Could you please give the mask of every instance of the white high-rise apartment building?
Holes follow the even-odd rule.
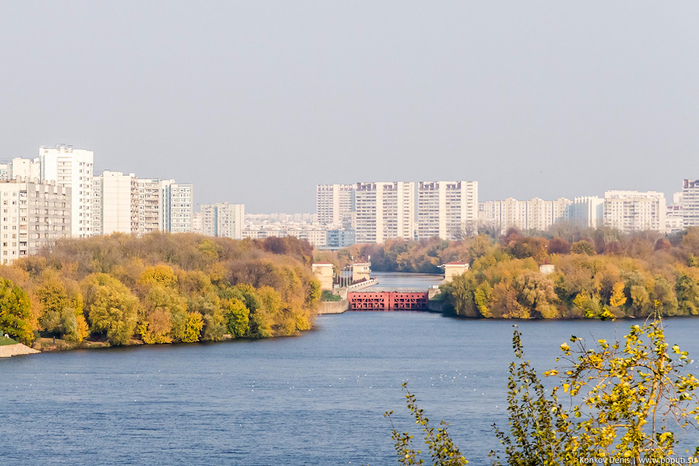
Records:
[[[570,199],[562,198],[550,201],[535,198],[525,201],[509,198],[498,201],[487,201],[479,205],[479,222],[497,230],[502,234],[513,227],[523,231],[527,230],[546,231],[555,223],[567,218],[571,203]]]
[[[324,185],[317,185],[316,199],[317,207],[317,222],[322,225],[331,225],[348,229],[353,227],[355,211],[355,200],[356,186],[352,184],[326,184]]]
[[[242,239],[245,219],[245,210],[243,204],[215,203],[217,204],[206,204],[202,205],[200,210],[201,218],[201,228],[204,235],[220,237],[226,237],[234,239]]]
[[[175,233],[184,233],[192,231],[193,209],[193,185],[189,184],[175,183],[174,180],[162,180],[163,192],[163,213],[164,219],[163,226],[163,230]]]
[[[690,227],[699,226],[699,180],[691,179],[685,179],[683,182],[683,188],[680,202],[683,221],[683,228],[685,229]]]
[[[0,245],[0,263],[8,264],[20,257],[35,254],[43,247],[49,245],[57,239],[71,236],[71,189],[48,182],[26,182],[18,180],[0,182]]]
[[[643,231],[648,230],[664,232],[666,227],[666,201],[663,193],[651,191],[646,192],[630,191],[606,191],[604,202],[604,225],[624,232]]]
[[[72,220],[71,233],[73,237],[88,237],[94,234],[92,223],[93,185],[93,160],[94,156],[92,151],[76,149],[66,145],[60,145],[54,148],[40,147],[39,151],[41,166],[41,180],[54,181],[60,187],[71,188],[71,197]]]
[[[193,213],[192,224],[192,233],[200,234],[204,234],[203,231],[203,218],[201,212],[195,212]]]
[[[513,198],[508,198],[504,200],[487,201],[480,204],[479,209],[479,218],[481,223],[498,231],[502,234],[510,228],[514,227],[520,230],[527,230],[527,201],[520,201]]]
[[[124,174],[120,172],[104,171],[102,175],[95,177],[93,183],[93,228],[96,235],[104,234],[108,235],[117,232],[129,234],[134,234],[138,232],[138,192],[135,174]]]
[[[396,238],[413,239],[414,235],[415,186],[414,182],[361,182],[356,184],[356,215],[355,226],[357,243],[381,243],[388,239]]]
[[[604,199],[596,196],[585,196],[581,197],[576,197],[570,206],[567,219],[572,223],[579,226],[593,228],[597,228],[603,226],[604,216]]]
[[[172,180],[165,180],[138,178],[133,174],[125,174],[118,172],[107,171],[94,179],[93,202],[93,223],[96,234],[110,234],[116,232],[135,234],[140,236],[158,231],[183,232],[192,231],[193,211],[193,190],[191,184],[179,184]]]
[[[474,181],[436,181],[434,182],[419,182],[417,190],[418,201],[417,206],[417,233],[418,239],[425,239],[433,237],[437,237],[448,240],[458,240],[464,235],[471,235],[475,233],[477,227],[478,211],[478,183]]]
[[[164,193],[163,182],[157,179],[152,179],[136,178],[136,198],[137,221],[138,225],[137,230],[137,235],[143,235],[158,231],[164,230]]]
[[[34,159],[14,158],[9,165],[10,171],[10,179],[20,179],[33,182],[40,182],[41,178],[41,164],[39,158]]]
[[[536,197],[531,200],[527,201],[527,225],[526,229],[538,231],[547,231],[553,224],[566,218],[569,207],[572,203],[569,199],[561,198],[551,201],[543,200]]]

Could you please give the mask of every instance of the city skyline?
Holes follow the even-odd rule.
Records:
[[[693,24],[699,5],[686,2],[669,9],[660,4],[590,3],[583,9],[547,2],[508,5],[448,3],[441,5],[395,2],[372,4],[309,3],[305,4],[215,2],[202,6],[179,2],[135,4],[77,2],[66,4],[6,1],[0,21],[0,54],[4,60],[0,79],[0,120],[5,136],[0,159],[33,156],[36,147],[68,143],[95,151],[97,171],[138,172],[141,176],[185,179],[200,187],[195,203],[242,202],[251,212],[312,211],[315,183],[348,183],[363,179],[416,181],[447,178],[479,180],[482,199],[581,196],[612,189],[659,190],[668,196],[677,189],[677,180],[699,177],[692,163],[699,147],[695,132],[699,99],[695,54],[699,33]],[[286,189],[297,180],[310,180],[294,190]]]

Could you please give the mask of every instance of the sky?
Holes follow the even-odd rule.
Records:
[[[38,147],[64,143],[95,152],[95,172],[106,169],[194,183],[195,203],[228,202],[245,204],[247,213],[315,211],[315,184],[372,181],[478,180],[480,200],[540,197],[546,199],[602,194],[611,188],[679,192],[682,178],[699,178],[699,35],[697,2],[603,1],[570,2],[550,1],[251,1],[0,1],[0,160],[38,156]]]

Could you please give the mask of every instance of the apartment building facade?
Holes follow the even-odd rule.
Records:
[[[605,192],[604,205],[604,226],[614,228],[626,233],[649,230],[663,232],[666,228],[666,201],[663,193],[652,191],[643,192],[618,190]]]
[[[192,231],[193,211],[193,185],[188,183],[175,183],[174,180],[162,180],[163,198],[163,230],[173,233],[184,233]]]
[[[92,223],[93,189],[93,162],[94,156],[92,151],[76,149],[68,145],[60,145],[54,148],[40,147],[39,154],[42,181],[54,181],[59,187],[70,188],[72,213],[71,218],[71,236],[80,238],[89,237],[94,234]]]
[[[245,208],[243,204],[230,204],[226,202],[225,203],[207,204],[202,205],[200,209],[201,225],[201,232],[205,235],[219,237],[225,237],[235,239],[242,239],[245,226]]]
[[[0,207],[2,211],[0,215],[0,263],[8,264],[20,257],[36,254],[42,247],[47,246],[58,239],[71,236],[71,188],[57,185],[50,182],[36,182],[17,180],[0,181]]]
[[[134,234],[138,233],[139,222],[138,213],[138,190],[137,179],[134,174],[124,174],[120,172],[104,171],[101,175],[94,177],[93,202],[93,228],[96,235],[119,233]]]
[[[361,182],[356,184],[356,215],[355,226],[357,243],[382,243],[387,239],[399,238],[408,239],[414,239],[415,187],[414,182]]]
[[[534,198],[530,200],[517,200],[510,197],[504,200],[488,201],[479,204],[479,221],[482,225],[504,234],[510,228],[516,228],[522,231],[546,231],[555,223],[567,219],[572,202],[568,199],[564,198],[549,201],[538,198]]]
[[[316,186],[316,203],[317,221],[320,225],[333,226],[346,229],[352,229],[354,222],[356,199],[356,186],[353,184],[321,184]]]
[[[417,186],[417,239],[425,239],[433,237],[437,237],[448,240],[457,240],[466,235],[471,235],[476,232],[478,217],[478,183],[474,181],[435,181],[431,182],[419,182]]]
[[[683,228],[699,226],[699,180],[695,179],[683,179],[683,187],[681,195],[681,200],[679,204],[681,207],[681,212],[683,220]]]
[[[572,224],[582,227],[595,228],[602,227],[604,220],[604,199],[596,196],[584,196],[575,198],[570,206],[567,218]]]

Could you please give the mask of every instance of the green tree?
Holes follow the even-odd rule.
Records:
[[[203,340],[206,341],[222,341],[227,330],[226,321],[223,312],[220,308],[215,308],[212,313],[204,315]]]
[[[468,462],[458,448],[453,442],[447,431],[448,423],[442,420],[436,430],[430,423],[423,410],[417,406],[416,396],[408,390],[406,382],[401,385],[406,393],[405,397],[408,409],[414,418],[417,425],[421,427],[424,437],[424,441],[435,466],[465,466]],[[401,433],[395,427],[391,418],[393,411],[388,411],[383,415],[391,421],[392,427],[392,437],[395,442],[394,448],[398,456],[399,463],[406,466],[424,464],[424,460],[420,456],[422,452],[413,448],[413,436],[408,432]]]
[[[571,252],[577,254],[583,254],[591,256],[596,254],[595,248],[589,241],[582,240],[573,244],[571,248]]]
[[[687,272],[680,272],[676,284],[676,294],[679,308],[683,309],[687,309],[689,314],[694,315],[699,315],[699,285]]]
[[[225,315],[226,317],[227,327],[229,332],[233,338],[238,338],[250,336],[250,321],[249,317],[250,313],[249,309],[239,300],[232,300]]]
[[[54,272],[46,274],[46,278],[35,293],[41,308],[39,323],[45,331],[58,335],[64,336],[67,341],[78,343],[88,336],[89,330],[83,314],[83,297],[77,290],[73,289],[68,290],[58,275]]]
[[[26,292],[9,280],[4,278],[0,278],[0,334],[7,334],[14,339],[26,344],[30,344],[34,338],[30,322],[31,318],[30,303]]]
[[[141,329],[144,323],[147,324],[147,331],[151,331],[155,343],[168,343],[172,341],[183,341],[187,316],[187,300],[175,289],[158,284],[151,287],[144,299],[143,304],[144,315],[141,320]]]
[[[513,345],[516,361],[510,364],[508,383],[508,404],[509,434],[501,430],[494,424],[496,436],[505,449],[504,454],[507,459],[506,464],[514,466],[550,466],[576,463],[580,457],[574,456],[574,452],[567,452],[563,441],[572,429],[567,415],[561,415],[562,409],[555,392],[549,397],[536,371],[525,358],[519,330],[514,325]],[[494,465],[501,465],[501,454],[491,450],[490,455],[495,457]]]
[[[321,284],[316,278],[309,280],[308,287],[308,291],[306,301],[307,306],[311,307],[317,303],[320,299],[321,295]]]

